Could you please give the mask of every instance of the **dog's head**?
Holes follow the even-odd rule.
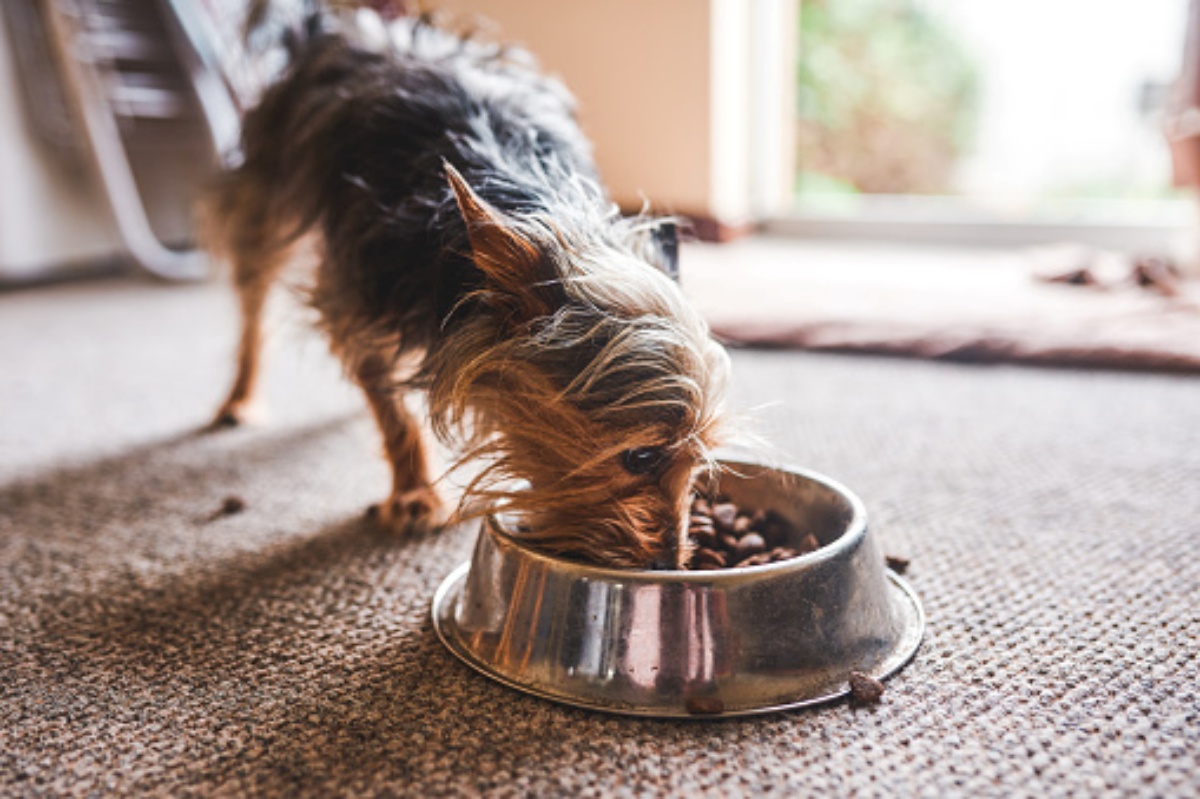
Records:
[[[604,233],[581,231],[557,216],[506,217],[485,203],[454,170],[447,171],[468,232],[472,258],[484,277],[484,286],[470,298],[471,310],[432,356],[430,402],[439,434],[469,426],[470,456],[486,456],[491,462],[468,494],[484,502],[501,502],[523,517],[528,539],[547,551],[612,566],[682,568],[691,556],[686,527],[693,478],[712,467],[712,449],[718,442],[729,360],[675,283],[665,275],[653,229],[608,217]],[[500,487],[509,479],[528,486],[517,491]]]

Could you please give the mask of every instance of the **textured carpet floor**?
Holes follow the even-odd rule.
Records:
[[[301,334],[298,314],[287,314],[267,380],[275,416],[262,427],[196,436],[225,389],[233,340],[233,300],[217,286],[167,288],[114,280],[0,296],[0,795],[395,795],[624,796],[657,795],[1187,796],[1200,794],[1200,519],[1200,383],[1194,378],[791,353],[735,352],[735,404],[755,411],[761,432],[787,459],[842,479],[864,498],[884,550],[912,558],[909,576],[930,617],[927,638],[915,661],[890,682],[882,705],[860,710],[843,703],[749,720],[676,723],[608,717],[528,698],[477,676],[441,649],[427,618],[437,583],[470,551],[471,530],[403,543],[378,535],[359,518],[387,481],[371,422],[319,344]],[[246,502],[238,515],[214,516],[230,494]]]

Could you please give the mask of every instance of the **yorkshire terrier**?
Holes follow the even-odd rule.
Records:
[[[313,254],[307,297],[347,374],[361,386],[380,428],[392,470],[391,496],[373,509],[378,522],[398,532],[434,527],[446,519],[443,501],[433,484],[421,426],[404,404],[405,394],[424,391],[432,433],[485,465],[465,491],[475,508],[503,507],[519,515],[523,537],[545,551],[605,565],[640,568],[685,568],[691,555],[686,522],[693,480],[714,467],[729,359],[676,285],[674,227],[669,221],[621,217],[599,185],[590,147],[576,123],[573,99],[558,82],[540,73],[529,54],[453,33],[425,19],[400,18],[378,27],[374,38],[326,12],[310,16],[289,36],[289,65],[244,118],[240,162],[223,175],[207,205],[207,244],[231,266],[243,316],[236,380],[214,423],[234,425],[243,420],[256,387],[264,298],[299,246]]]

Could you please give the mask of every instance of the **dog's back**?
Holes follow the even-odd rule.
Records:
[[[251,272],[244,280],[277,268],[275,254],[312,229],[320,233],[321,268],[313,301],[331,326],[366,327],[362,336],[393,330],[402,349],[424,348],[458,302],[479,284],[463,221],[445,177],[444,162],[453,165],[482,198],[499,211],[519,215],[549,211],[548,198],[573,190],[572,207],[591,204],[598,215],[606,214],[588,143],[576,127],[572,97],[555,81],[539,73],[527,53],[459,37],[414,18],[391,22],[384,39],[365,37],[330,18],[310,22],[293,37],[291,64],[244,120],[241,165],[227,174],[215,202],[233,212],[215,214],[228,229],[219,231],[236,269]],[[244,266],[237,264],[244,242],[271,251],[248,255]]]

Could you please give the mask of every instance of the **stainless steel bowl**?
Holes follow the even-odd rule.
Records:
[[[433,598],[432,616],[439,637],[454,654],[484,674],[521,691],[568,704],[615,713],[659,717],[730,716],[763,713],[826,701],[847,694],[849,671],[859,671],[883,679],[901,668],[915,653],[923,636],[924,620],[919,601],[906,583],[888,571],[867,526],[864,506],[850,491],[829,479],[807,471],[727,461],[719,489],[742,507],[772,509],[787,517],[801,537],[811,531],[822,544],[819,550],[791,560],[753,567],[710,571],[632,571],[584,565],[540,554],[507,534],[495,518],[484,521],[472,559],[449,574]]]

